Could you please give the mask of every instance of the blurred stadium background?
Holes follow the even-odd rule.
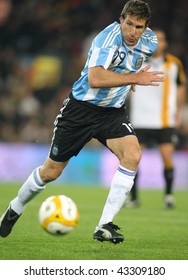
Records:
[[[40,0],[0,0],[0,156],[0,182],[18,182],[24,180],[34,167],[42,163],[47,155],[52,133],[54,119],[64,99],[68,94],[73,83],[79,75],[84,63],[90,41],[94,34],[110,23],[118,19],[121,10],[126,1],[114,0]],[[182,59],[187,75],[188,73],[188,14],[188,0],[157,0],[148,0],[152,10],[152,19],[151,26],[159,26],[164,29],[168,36],[170,51]],[[108,186],[112,176],[117,166],[117,161],[107,150],[92,140],[83,150],[78,157],[73,159],[58,182],[77,183],[87,185],[97,185]],[[183,123],[178,132],[179,138],[175,155],[176,174],[175,181],[175,188],[188,188],[188,95],[181,115]],[[161,162],[156,147],[144,152],[141,167],[140,185],[144,188],[163,188],[163,181],[161,171]],[[150,175],[151,181],[145,179],[145,169]]]

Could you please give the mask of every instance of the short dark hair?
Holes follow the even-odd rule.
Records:
[[[151,18],[151,11],[148,3],[145,2],[140,0],[129,0],[125,5],[121,13],[121,16],[125,19],[127,15],[135,16],[136,18],[141,19],[146,19],[146,24],[148,24]]]

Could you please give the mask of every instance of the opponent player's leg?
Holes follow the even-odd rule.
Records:
[[[19,190],[17,195],[10,203],[4,214],[2,216],[0,220],[0,237],[7,237],[11,232],[14,225],[17,221],[25,209],[27,203],[36,197],[40,193],[44,190],[47,183],[52,181],[56,179],[61,173],[63,169],[64,169],[68,162],[61,163],[53,161],[49,158],[45,161],[44,165],[37,168],[33,171],[25,182]]]
[[[136,136],[132,135],[119,138],[107,140],[107,145],[112,152],[118,157],[120,163],[118,168],[112,180],[110,189],[109,194],[107,199],[98,225],[95,230],[93,237],[97,240],[102,241],[109,241],[113,243],[121,243],[124,239],[123,235],[116,231],[121,228],[113,224],[113,220],[116,215],[122,207],[132,187],[138,166],[141,156],[141,152],[139,144],[137,140]]]
[[[165,206],[168,208],[173,208],[175,204],[175,201],[173,195],[173,189],[174,171],[174,165],[173,160],[174,148],[174,144],[170,143],[163,143],[165,144],[160,144],[160,151],[164,164],[164,169],[163,173],[165,181]]]
[[[139,192],[138,187],[139,189],[138,182],[139,171],[138,170],[135,176],[133,185],[130,192],[130,200],[127,200],[126,207],[131,208],[138,207],[140,203],[139,198]],[[145,144],[140,144],[141,151],[142,153],[145,148]]]
[[[128,208],[134,208],[139,206],[139,201],[138,186],[138,177],[139,173],[138,170],[136,176],[135,174],[134,182],[129,195],[129,199],[126,200],[125,207]]]

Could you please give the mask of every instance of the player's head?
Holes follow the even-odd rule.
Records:
[[[132,16],[138,19],[145,19],[146,23],[146,27],[148,25],[151,18],[151,11],[149,6],[148,3],[145,2],[140,0],[129,0],[124,6],[120,16],[125,19],[128,15],[131,16]]]
[[[151,13],[149,6],[147,3],[139,0],[129,0],[125,5],[121,13],[120,18],[120,22],[122,35],[124,42],[129,46],[135,46],[145,30],[148,25],[150,19]]]
[[[151,29],[155,32],[155,33],[157,37],[158,41],[158,46],[154,54],[154,56],[158,56],[163,55],[166,51],[168,47],[168,44],[166,35],[164,31],[164,30],[161,29],[157,27],[155,27]]]

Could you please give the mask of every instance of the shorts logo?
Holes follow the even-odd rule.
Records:
[[[55,156],[59,155],[58,154],[58,146],[54,145],[52,149],[52,154]]]

